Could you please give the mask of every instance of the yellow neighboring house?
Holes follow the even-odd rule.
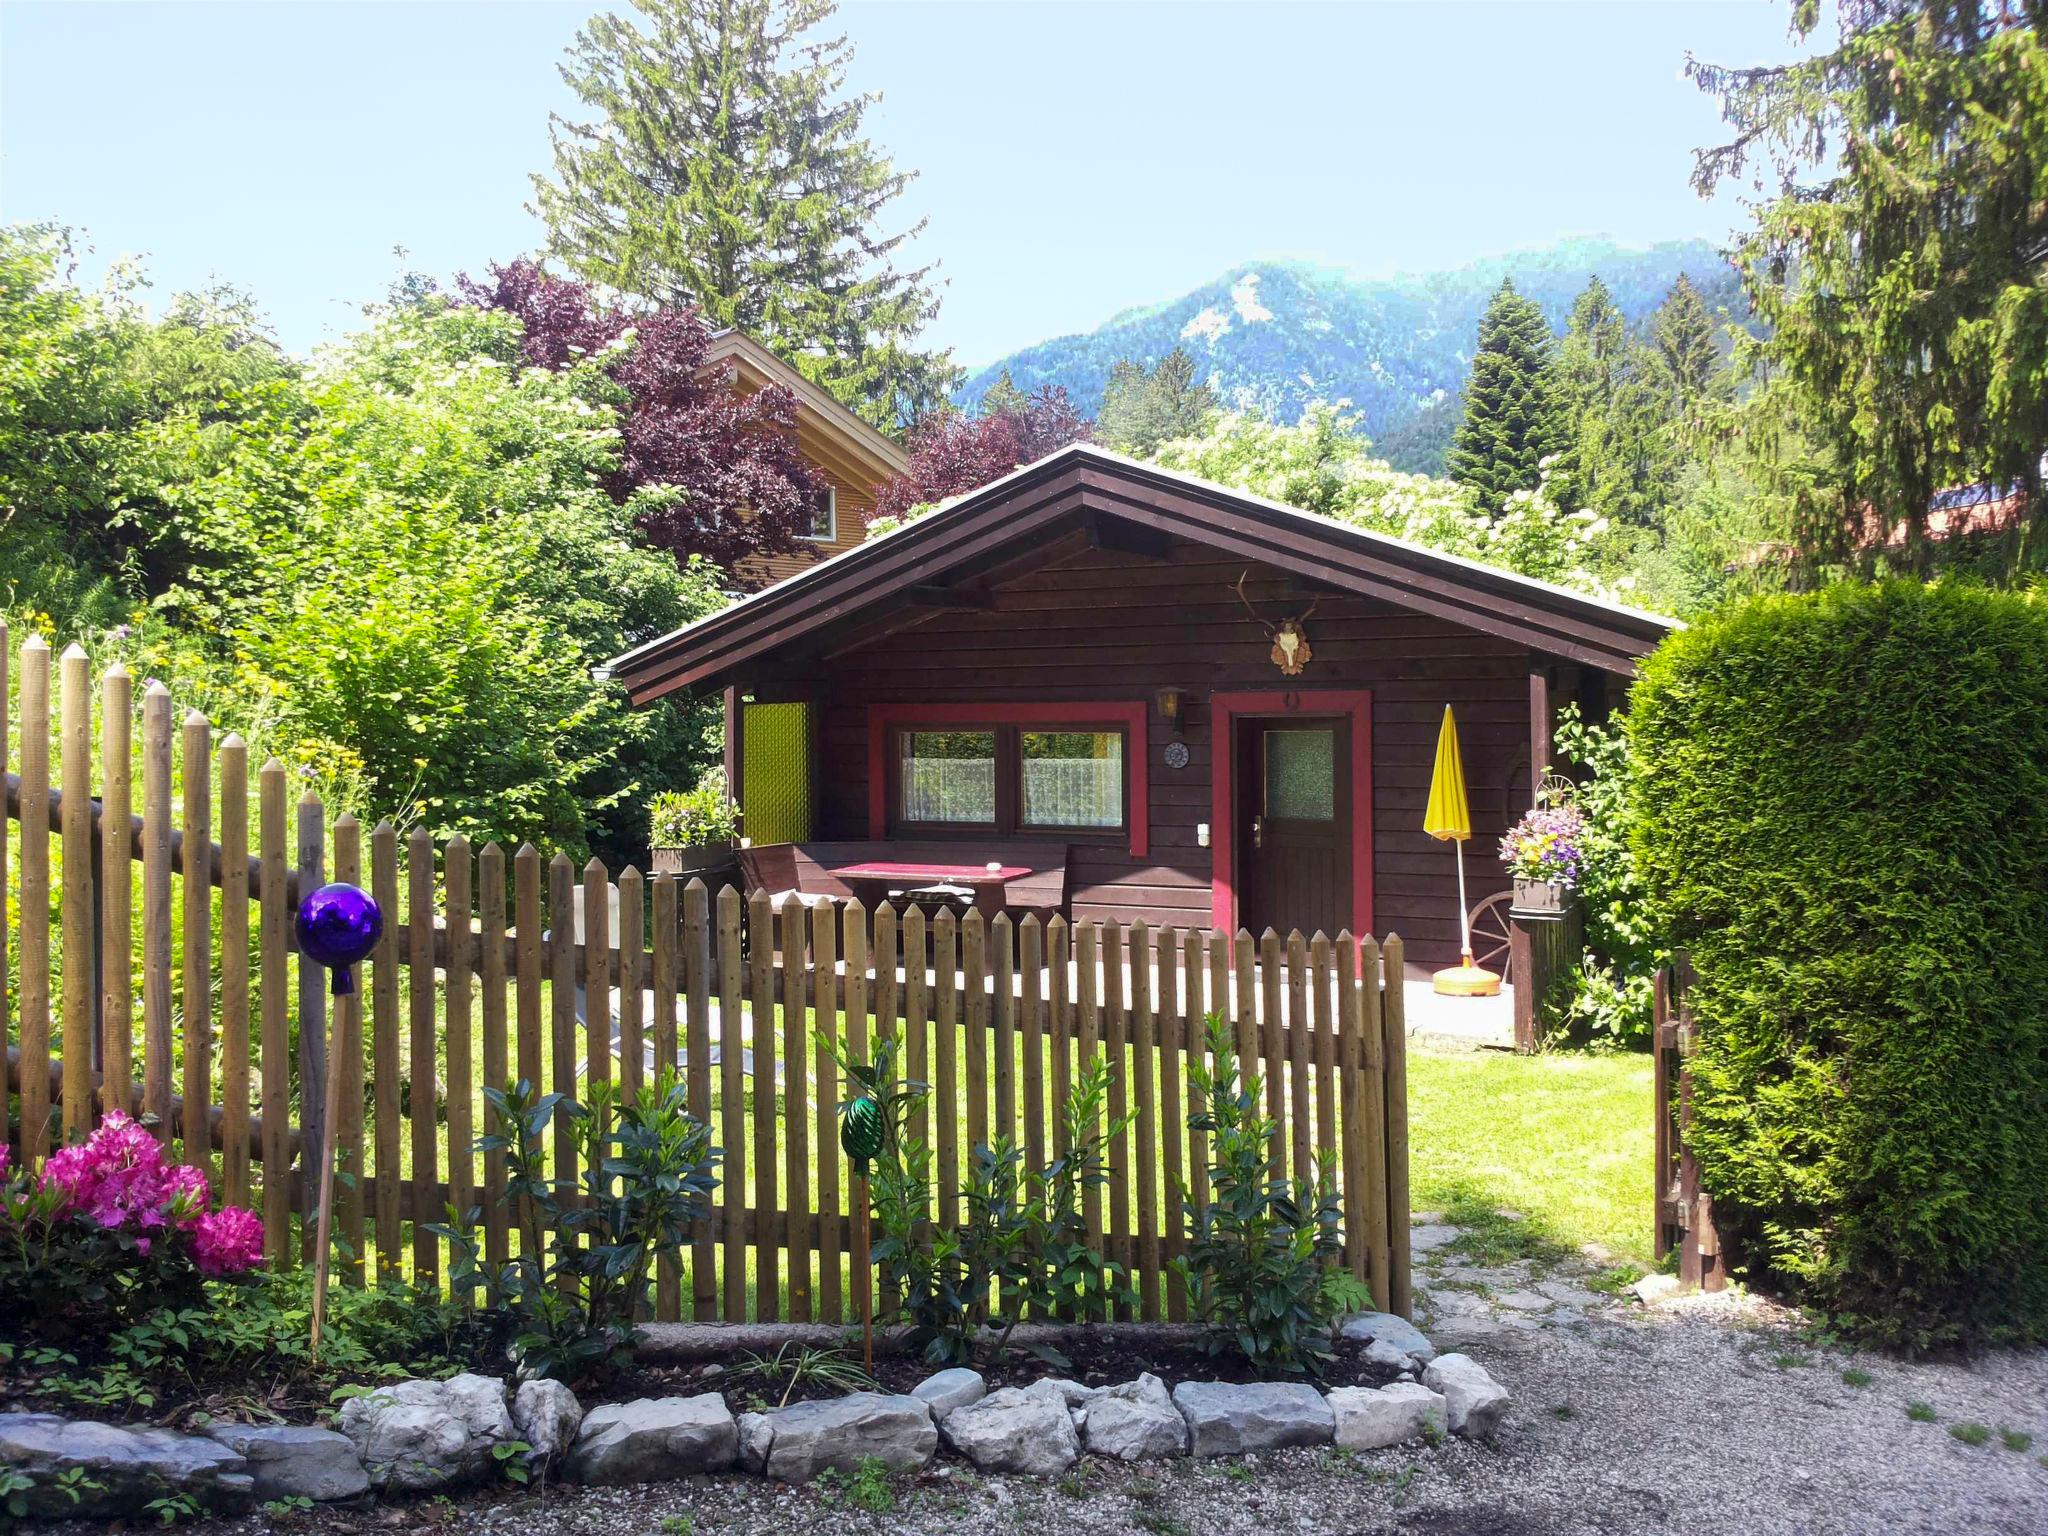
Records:
[[[735,389],[748,394],[777,383],[790,389],[798,401],[798,447],[805,461],[828,483],[816,509],[810,550],[788,555],[750,557],[740,563],[736,574],[748,590],[768,586],[863,542],[877,487],[903,471],[907,462],[904,450],[756,340],[737,330],[727,330],[713,337],[706,365],[727,370]]]

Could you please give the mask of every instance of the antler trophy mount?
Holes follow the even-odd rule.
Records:
[[[1305,626],[1319,604],[1319,598],[1299,615],[1283,617],[1277,623],[1266,620],[1245,594],[1244,585],[1249,574],[1248,570],[1240,576],[1235,589],[1239,598],[1253,618],[1267,633],[1272,641],[1270,660],[1287,677],[1298,676],[1314,657]]]

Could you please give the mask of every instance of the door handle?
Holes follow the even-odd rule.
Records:
[[[1264,825],[1262,816],[1254,816],[1251,823],[1252,841],[1254,848],[1262,848]]]

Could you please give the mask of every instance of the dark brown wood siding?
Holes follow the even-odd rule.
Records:
[[[884,702],[1140,699],[1148,701],[1149,845],[1141,862],[1120,842],[1072,843],[1070,901],[1075,916],[1207,926],[1211,915],[1211,849],[1198,846],[1197,825],[1212,820],[1210,692],[1256,689],[1371,689],[1375,933],[1401,932],[1414,960],[1433,965],[1456,960],[1455,851],[1421,832],[1439,720],[1446,702],[1456,710],[1472,803],[1475,836],[1465,852],[1472,901],[1508,886],[1495,851],[1499,836],[1529,795],[1529,652],[1503,640],[1362,597],[1326,593],[1306,625],[1315,659],[1290,683],[1269,660],[1270,640],[1232,591],[1245,566],[1201,545],[1176,542],[1163,559],[1090,548],[1078,538],[1060,546],[1046,564],[995,585],[993,610],[939,612],[842,650],[823,661],[816,674],[820,711],[820,838],[868,835],[868,706]],[[1254,564],[1244,591],[1271,620],[1308,607],[1278,572]],[[1188,765],[1176,772],[1164,762],[1170,733],[1153,700],[1167,685],[1186,689]]]

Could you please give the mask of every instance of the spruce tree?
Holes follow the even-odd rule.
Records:
[[[911,179],[863,134],[863,117],[876,98],[843,90],[851,50],[845,38],[812,35],[834,11],[832,0],[637,0],[648,26],[606,13],[582,27],[560,72],[591,115],[586,121],[552,119],[553,176],[535,175],[536,210],[549,228],[549,252],[585,281],[657,307],[695,306],[714,327],[737,327],[771,347],[879,426],[906,425],[943,401],[958,379],[949,354],[919,351],[913,341],[938,304],[930,266],[899,267],[902,249],[924,224],[886,234],[884,214]]]
[[[1984,480],[2013,493],[2021,510],[2007,559],[2014,570],[2048,561],[2048,506],[2042,460],[2048,413],[2048,145],[2048,7],[2039,0],[1845,0],[1837,7],[1791,0],[1794,36],[1827,38],[1823,51],[1782,66],[1727,68],[1689,61],[1688,73],[1719,101],[1733,138],[1699,156],[1694,181],[1706,193],[1725,181],[1775,187],[1734,256],[1767,339],[1762,344],[1772,384],[1833,462],[1833,523],[1808,522],[1809,554],[1870,549],[1874,529],[1907,526],[1910,556],[1919,561],[1931,497],[1942,488]]]
[[[1651,321],[1651,335],[1677,414],[1693,420],[1703,406],[1725,393],[1716,325],[1694,285],[1682,272]]]
[[[1183,348],[1175,346],[1149,374],[1140,363],[1122,358],[1113,366],[1096,424],[1096,441],[1142,457],[1151,457],[1163,442],[1203,434],[1221,407],[1214,390],[1206,380],[1196,380],[1194,358]]]
[[[1465,391],[1465,412],[1446,462],[1451,477],[1472,488],[1483,510],[1496,515],[1513,492],[1538,487],[1545,463],[1569,450],[1572,430],[1569,398],[1556,361],[1554,339],[1540,308],[1505,280],[1480,321],[1477,350]]]

